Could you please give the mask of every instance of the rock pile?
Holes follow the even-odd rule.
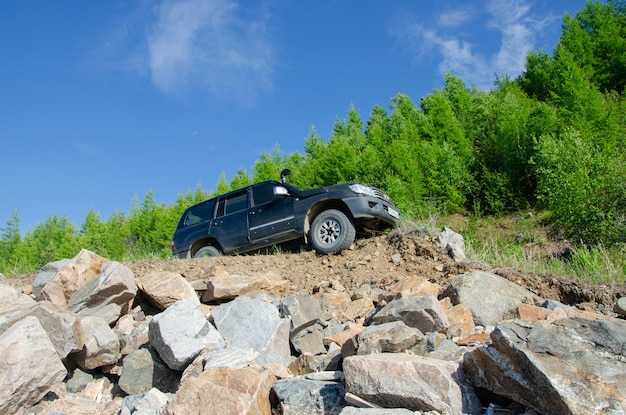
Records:
[[[0,284],[0,414],[269,414],[300,415],[317,414],[368,415],[397,414],[622,414],[626,412],[626,320],[542,298],[488,271],[472,271],[455,277],[446,288],[418,277],[407,277],[392,287],[364,285],[350,294],[339,283],[320,283],[311,293],[289,292],[289,283],[270,271],[261,275],[233,275],[215,266],[202,281],[189,282],[178,273],[157,271],[138,276],[122,264],[83,250],[75,258],[47,264],[31,286],[21,291]],[[463,261],[462,250],[446,241],[444,250]],[[459,240],[446,229],[445,241]]]

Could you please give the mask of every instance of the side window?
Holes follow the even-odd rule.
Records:
[[[275,199],[273,191],[275,184],[269,183],[264,183],[253,187],[253,195],[254,205],[256,206],[264,204],[270,202]]]
[[[236,212],[246,209],[248,207],[247,198],[247,192],[230,196],[224,199],[221,199],[219,203],[217,216],[227,215]]]
[[[186,226],[190,226],[213,218],[214,211],[215,205],[215,200],[209,200],[191,208],[190,209],[185,219],[184,224]]]

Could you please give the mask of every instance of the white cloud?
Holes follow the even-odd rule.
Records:
[[[452,72],[468,83],[487,90],[493,86],[496,75],[518,76],[524,69],[527,53],[534,49],[542,30],[548,25],[557,22],[553,15],[538,19],[532,14],[531,3],[523,0],[491,0],[487,2],[485,10],[475,10],[467,8],[442,11],[435,20],[436,24],[411,22],[404,25],[398,36],[406,47],[414,54],[416,60],[421,61],[428,55],[438,54],[441,60],[438,65],[440,73]],[[496,51],[486,45],[491,43],[494,36],[498,36],[500,45]],[[479,12],[486,12],[489,17],[482,21],[478,21]]]
[[[261,90],[271,89],[272,85],[270,77],[274,61],[274,53],[265,26],[264,15],[245,21],[237,15],[239,8],[235,2],[227,0],[167,0],[157,9],[157,20],[148,33],[147,43],[148,63],[152,81],[157,87],[170,94],[178,95],[192,88],[207,87],[214,95],[233,98],[240,102],[250,103]]]

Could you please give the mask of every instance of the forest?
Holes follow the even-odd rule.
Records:
[[[589,2],[573,16],[564,15],[561,36],[553,53],[532,52],[527,55],[525,71],[518,78],[498,77],[491,91],[480,90],[451,74],[444,75],[443,87],[415,101],[404,93],[392,97],[389,108],[375,106],[366,120],[350,105],[344,120],[337,119],[329,138],[325,139],[313,127],[304,141],[304,153],[282,154],[278,146],[261,154],[249,171],[241,168],[231,180],[222,175],[213,190],[207,191],[200,185],[167,204],[156,201],[153,192],[148,192],[142,200],[133,200],[129,213],[115,212],[105,220],[92,208],[79,228],[62,215],[52,215],[22,236],[18,211],[0,229],[0,272],[7,276],[35,271],[50,261],[72,257],[83,247],[112,260],[171,256],[170,239],[182,212],[190,205],[251,183],[278,178],[282,168],[291,168],[290,182],[301,189],[353,181],[377,186],[389,193],[406,218],[417,221],[430,215],[465,214],[479,217],[504,215],[529,209],[543,210],[558,235],[586,248],[626,246],[626,1],[610,1],[606,3]]]

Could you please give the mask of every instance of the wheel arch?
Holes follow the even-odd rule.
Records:
[[[305,243],[309,243],[309,233],[311,225],[316,216],[318,216],[322,212],[331,209],[335,209],[340,211],[345,214],[350,221],[354,224],[354,218],[350,210],[344,201],[340,199],[328,199],[316,203],[309,208],[306,215],[304,223],[304,235]]]
[[[215,238],[207,237],[209,238],[203,238],[195,241],[191,246],[187,254],[187,258],[193,258],[197,251],[206,246],[213,246],[219,250],[223,253],[223,249],[219,243]]]

